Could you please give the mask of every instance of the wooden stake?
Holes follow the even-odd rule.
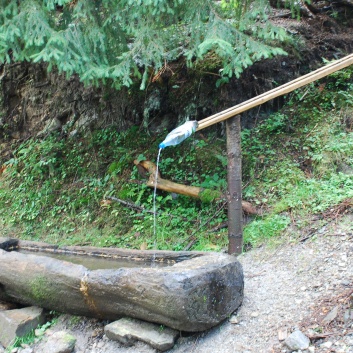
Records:
[[[240,115],[227,120],[226,123],[227,147],[228,163],[228,177],[227,175],[228,183],[228,192],[227,196],[228,202],[228,236],[229,240],[228,249],[228,254],[241,254],[243,245],[242,222],[242,179],[241,156],[241,128]]]

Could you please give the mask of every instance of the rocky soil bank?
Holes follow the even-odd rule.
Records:
[[[293,37],[293,42],[287,45],[288,56],[282,56],[259,62],[244,71],[240,79],[234,78],[228,84],[216,89],[216,82],[218,78],[217,69],[212,62],[191,70],[184,64],[179,62],[170,64],[170,70],[166,70],[157,82],[150,82],[145,91],[139,91],[139,85],[117,91],[107,87],[85,87],[74,74],[69,80],[55,69],[48,74],[46,64],[14,63],[7,65],[0,65],[0,165],[12,157],[13,149],[20,143],[32,137],[44,138],[52,131],[60,131],[64,137],[72,135],[84,129],[96,129],[113,125],[118,129],[124,130],[132,126],[139,126],[150,133],[152,138],[157,131],[169,130],[187,119],[199,120],[256,96],[318,68],[323,65],[323,60],[335,60],[353,52],[352,19],[350,6],[342,12],[342,7],[338,7],[333,17],[330,11],[305,16],[299,21],[292,19],[288,10],[273,10],[271,20],[288,31]],[[262,117],[265,112],[278,109],[284,101],[280,98],[242,114],[242,124],[247,127],[251,126]],[[223,133],[222,123],[214,127]]]

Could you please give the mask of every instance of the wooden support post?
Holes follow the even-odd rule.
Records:
[[[227,181],[228,179],[228,192],[227,196],[228,202],[228,236],[229,240],[228,249],[228,254],[240,254],[242,251],[243,242],[242,223],[242,179],[241,156],[241,119],[240,114],[231,118],[226,121],[227,154],[228,158]]]

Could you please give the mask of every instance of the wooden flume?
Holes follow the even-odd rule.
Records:
[[[197,131],[205,128],[222,121],[227,120],[227,130],[237,130],[235,125],[239,125],[239,131],[233,134],[227,133],[228,176],[228,218],[230,223],[228,229],[229,244],[228,251],[231,254],[240,254],[242,250],[242,236],[241,223],[242,212],[240,207],[241,195],[241,162],[242,164],[240,145],[232,142],[240,141],[240,114],[279,96],[286,94],[315,81],[353,64],[353,53],[343,58],[296,79],[244,102],[199,121]],[[233,170],[228,166],[235,166],[239,166],[240,171]],[[239,195],[234,199],[238,201],[232,204],[232,195]]]
[[[206,118],[199,121],[197,131],[205,128],[239,114],[264,103],[279,96],[284,95],[292,91],[315,81],[353,64],[353,53],[343,58],[296,79],[251,99]]]
[[[279,96],[284,95],[297,89],[331,74],[353,64],[353,53],[345,57],[287,83],[246,101],[213,115],[199,121],[197,131],[203,129],[212,125],[234,117],[234,119],[227,121],[227,144],[228,166],[239,166],[239,168],[228,168],[228,218],[233,220],[233,233],[229,226],[229,243],[228,252],[238,254],[242,252],[242,233],[241,224],[242,210],[246,210],[244,206],[245,202],[241,200],[241,156],[240,143],[232,143],[232,140],[240,142],[240,114]],[[202,192],[201,188],[179,184],[163,179],[158,175],[156,187],[162,190],[173,192],[199,198]],[[148,172],[150,176],[147,182],[147,186],[154,187],[155,183],[156,168],[155,164],[149,161],[144,161],[139,163],[135,163],[142,173]],[[254,212],[246,212],[256,214],[256,210],[248,203]],[[232,135],[231,130],[235,131],[236,136]],[[239,129],[235,128],[238,123]],[[233,201],[236,200],[236,205]]]

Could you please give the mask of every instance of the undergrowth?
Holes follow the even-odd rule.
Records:
[[[159,136],[151,143],[150,137],[141,133],[136,127],[125,132],[118,132],[112,129],[101,130],[87,136],[73,140],[66,140],[57,135],[53,135],[43,140],[29,140],[20,146],[14,153],[14,157],[6,163],[7,168],[1,179],[0,198],[0,206],[3,211],[2,224],[10,236],[13,231],[23,238],[42,240],[62,244],[87,244],[99,246],[117,246],[135,248],[152,248],[180,250],[186,246],[190,234],[195,231],[207,232],[208,227],[216,225],[226,220],[223,204],[217,203],[202,205],[200,201],[177,195],[159,192],[156,198],[157,224],[155,237],[153,223],[153,190],[146,186],[146,180],[140,176],[133,159],[155,161],[159,143],[165,134]],[[217,189],[222,192],[225,187],[226,168],[222,140],[216,141],[211,145],[215,152],[212,156],[208,155],[210,143],[203,140],[191,139],[178,148],[163,151],[160,166],[160,170],[164,178],[180,183]],[[208,234],[200,243],[202,248],[217,249],[226,244],[207,243],[206,238],[213,238]],[[114,201],[108,197],[121,200],[139,208],[126,206]]]
[[[135,127],[122,133],[111,128],[68,139],[54,134],[42,140],[29,139],[13,152],[15,157],[5,163],[6,169],[0,178],[0,199],[2,235],[7,235],[69,245],[115,246],[142,249],[160,249],[183,250],[191,240],[196,238],[192,250],[221,250],[227,245],[227,230],[222,226],[227,218],[225,201],[203,203],[199,200],[158,191],[156,199],[157,227],[154,235],[153,204],[153,190],[146,186],[146,181],[133,163],[135,159],[155,161],[159,145],[167,131],[152,138]],[[284,234],[294,219],[308,219],[312,215],[319,214],[353,196],[353,85],[352,70],[347,69],[332,75],[326,79],[297,90],[285,98],[287,102],[281,110],[263,118],[254,128],[242,130],[243,168],[243,197],[257,207],[260,214],[244,227],[244,243],[248,246],[256,245],[268,238]],[[176,147],[167,147],[162,153],[160,168],[163,178],[179,183],[226,192],[226,168],[227,162],[224,138],[197,134]],[[306,222],[295,222],[299,233]],[[127,201],[123,204],[113,201],[117,199]]]
[[[50,312],[51,320],[42,325],[38,325],[38,326],[35,331],[34,329],[33,329],[27,333],[27,334],[21,337],[16,336],[15,340],[9,345],[6,348],[6,353],[17,352],[18,349],[21,348],[25,347],[41,340],[45,334],[46,330],[55,325],[58,321],[58,314],[55,312]]]

